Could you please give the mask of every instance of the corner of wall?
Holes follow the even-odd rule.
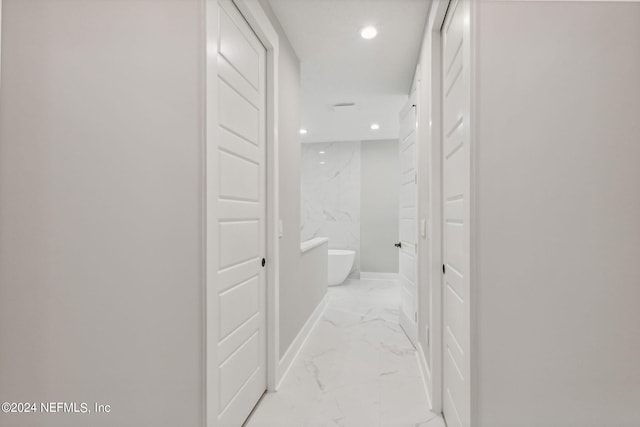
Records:
[[[278,116],[279,150],[279,207],[282,224],[282,235],[279,241],[280,272],[279,289],[279,316],[282,321],[279,322],[279,353],[281,363],[300,335],[306,324],[325,296],[327,287],[311,281],[302,281],[305,276],[300,246],[300,157],[301,147],[299,131],[300,62],[287,36],[270,5],[266,0],[258,0],[279,36],[278,78],[279,84],[278,92],[279,104]]]

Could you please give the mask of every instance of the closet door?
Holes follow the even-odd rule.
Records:
[[[210,102],[208,106],[207,151],[209,162],[208,173],[212,175],[208,181],[208,255],[209,281],[207,290],[208,298],[208,378],[209,419],[215,418],[214,425],[226,427],[242,425],[266,389],[266,270],[264,266],[266,231],[265,220],[266,204],[265,95],[266,51],[231,0],[219,0],[209,17],[217,24],[217,38],[208,47],[209,72],[208,81]]]

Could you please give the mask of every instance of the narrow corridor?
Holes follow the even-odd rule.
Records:
[[[428,410],[428,404],[414,349],[398,324],[399,289],[395,282],[380,280],[347,280],[344,285],[328,288],[329,305],[303,348],[278,392],[266,394],[246,425],[253,427],[445,427],[442,419]]]

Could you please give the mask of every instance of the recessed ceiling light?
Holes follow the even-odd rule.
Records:
[[[370,129],[373,130],[379,130],[380,126],[378,125],[380,124],[375,123],[371,124]]]
[[[300,131],[299,131],[301,135],[305,135],[309,132],[305,129],[300,129]]]
[[[319,154],[325,154],[325,151],[319,151]]]
[[[362,29],[360,34],[362,38],[367,39],[372,39],[376,37],[377,35],[377,30],[375,27],[371,26],[367,26]]]
[[[322,161],[318,163],[321,165],[324,165],[325,163],[326,162]]]

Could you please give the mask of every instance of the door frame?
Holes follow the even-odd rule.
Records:
[[[231,0],[239,10],[266,50],[266,118],[265,123],[266,139],[266,214],[265,218],[266,230],[266,260],[266,376],[267,391],[275,391],[278,383],[279,339],[279,240],[278,235],[279,214],[278,79],[279,35],[258,0]],[[217,0],[205,0],[203,8],[204,16],[203,29],[205,44],[203,67],[205,90],[203,105],[205,112],[203,159],[204,166],[203,211],[205,236],[204,241],[203,260],[204,278],[203,301],[205,317],[203,334],[204,368],[205,377],[203,382],[204,410],[205,426],[215,427],[217,408],[212,397],[218,381],[215,356],[216,337],[208,337],[215,329],[217,314],[214,301],[207,291],[208,284],[215,284],[215,272],[208,265],[208,259],[217,255],[217,244],[216,233],[208,226],[214,222],[209,219],[210,214],[216,211],[217,179],[215,171],[215,153],[210,153],[207,149],[207,142],[211,136],[209,129],[214,129],[218,122],[217,99],[217,85],[213,83],[217,77],[217,55],[218,25]]]
[[[429,350],[430,364],[430,386],[432,410],[438,414],[442,414],[442,349],[443,345],[442,336],[442,278],[440,272],[440,266],[442,262],[442,209],[441,198],[442,174],[441,155],[442,151],[441,128],[442,124],[441,63],[441,30],[449,4],[449,0],[435,0],[432,4],[427,26],[427,37],[426,41],[428,52],[427,56],[430,63],[428,67],[423,67],[425,74],[423,87],[424,93],[422,99],[427,100],[428,104],[425,109],[427,114],[425,122],[429,125],[427,132],[428,147],[429,193],[429,243],[431,256],[427,268],[430,285],[430,318],[429,333],[431,334]]]
[[[443,136],[442,132],[443,108],[442,83],[442,43],[441,30],[451,0],[434,0],[431,5],[427,22],[422,55],[421,91],[418,95],[419,102],[427,104],[422,106],[423,113],[419,116],[420,128],[423,133],[418,135],[422,147],[426,147],[427,154],[426,159],[420,166],[421,170],[427,169],[428,181],[427,189],[429,202],[426,214],[428,219],[429,255],[427,265],[420,265],[427,271],[424,276],[429,283],[430,307],[428,323],[430,364],[427,368],[427,386],[432,411],[442,414],[443,390],[443,279],[441,271],[443,258],[443,212],[442,193],[443,177],[442,152]],[[470,269],[469,273],[470,287],[469,302],[470,318],[470,343],[469,356],[470,360],[471,412],[472,425],[477,413],[477,363],[476,356],[478,347],[476,329],[477,309],[477,290],[474,288],[477,268],[476,244],[477,199],[476,182],[477,148],[474,143],[476,139],[477,95],[476,75],[477,53],[477,21],[476,4],[475,0],[459,0],[469,2],[469,24],[465,29],[469,42],[470,105],[469,112],[470,182],[469,200],[470,218],[469,224],[470,242]]]

